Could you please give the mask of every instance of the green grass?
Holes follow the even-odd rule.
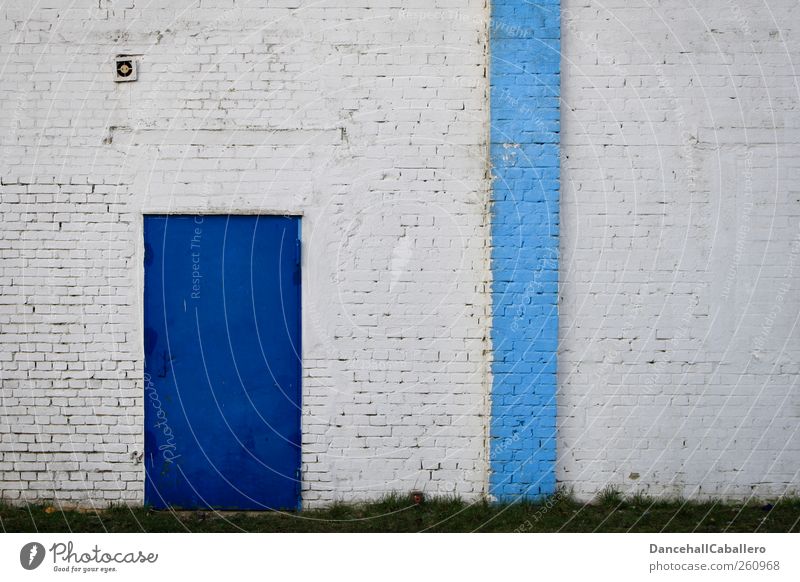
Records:
[[[339,504],[325,509],[299,512],[184,512],[156,511],[146,508],[117,508],[93,511],[63,510],[48,506],[19,507],[0,505],[0,529],[6,532],[349,532],[653,532],[800,532],[800,499],[788,499],[769,504],[754,501],[744,504],[712,502],[659,501],[642,497],[624,498],[614,491],[607,491],[591,504],[579,503],[562,492],[538,503],[492,504],[481,502],[469,504],[457,499],[434,499],[415,507],[407,497],[391,496],[379,502],[356,505]]]

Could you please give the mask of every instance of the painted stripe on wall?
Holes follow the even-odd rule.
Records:
[[[490,30],[491,161],[493,166],[492,249],[493,355],[492,416],[490,426],[490,494],[501,500],[541,496],[555,491],[556,438],[556,387],[559,203],[559,122],[560,0],[493,0]]]

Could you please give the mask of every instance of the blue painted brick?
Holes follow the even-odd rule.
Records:
[[[557,309],[558,285],[560,81],[560,0],[495,0],[492,4],[490,88],[491,124],[490,155],[493,167],[492,222],[493,319],[492,328],[493,355],[492,416],[490,424],[491,494],[506,501],[549,494],[555,491],[556,433]]]

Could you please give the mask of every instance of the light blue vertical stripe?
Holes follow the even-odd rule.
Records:
[[[556,371],[558,316],[559,183],[560,1],[493,0],[490,30],[490,57],[491,159],[493,170],[492,244],[493,306],[492,340],[493,354],[492,416],[490,426],[490,493],[502,501],[543,496],[555,492],[556,434]]]

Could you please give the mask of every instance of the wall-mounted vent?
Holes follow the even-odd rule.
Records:
[[[137,61],[133,56],[127,55],[119,55],[114,58],[115,70],[115,74],[114,78],[115,82],[122,82],[135,81],[137,77]]]

